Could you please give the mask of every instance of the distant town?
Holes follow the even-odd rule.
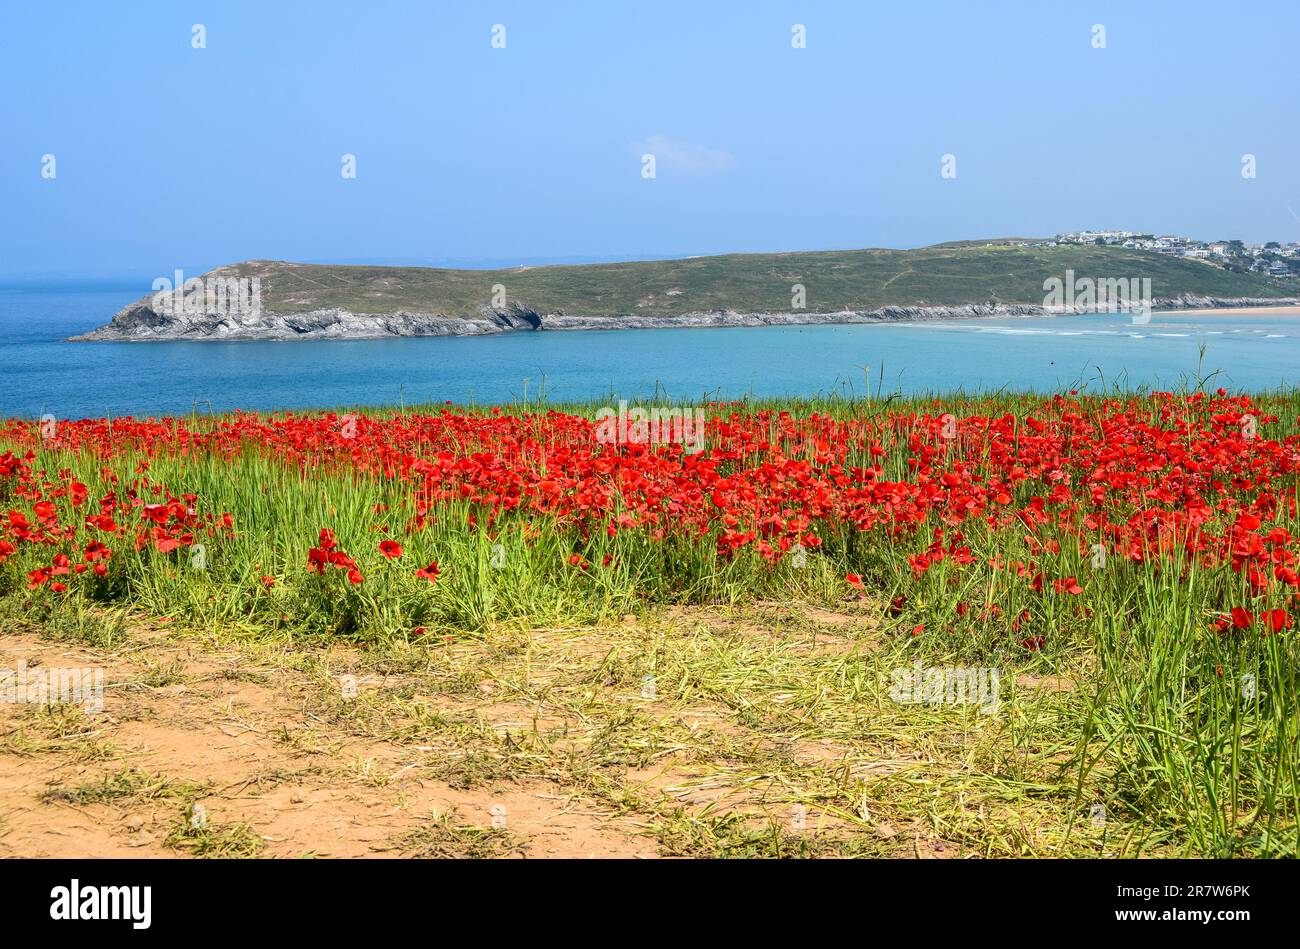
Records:
[[[1053,246],[1073,244],[1110,245],[1199,260],[1237,272],[1250,272],[1285,280],[1300,280],[1300,243],[1271,241],[1263,243],[1251,243],[1234,240],[1206,242],[1174,235],[1161,236],[1121,230],[1105,230],[1059,234],[1049,240],[1023,242],[1030,246]]]

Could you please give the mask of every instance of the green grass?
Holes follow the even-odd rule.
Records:
[[[166,799],[193,799],[207,789],[206,785],[174,781],[162,775],[148,773],[132,767],[124,767],[112,773],[103,775],[98,779],[71,786],[53,788],[42,793],[41,800],[46,803],[66,803],[75,805],[155,801]]]
[[[458,824],[454,813],[433,814],[423,826],[400,837],[391,843],[391,849],[399,850],[405,857],[432,859],[483,859],[525,854],[526,850],[520,841],[506,829],[500,828]]]
[[[164,841],[165,846],[195,857],[214,859],[243,858],[256,856],[265,844],[246,822],[218,823],[209,820],[195,822],[193,807],[187,807],[181,815],[175,819]]]

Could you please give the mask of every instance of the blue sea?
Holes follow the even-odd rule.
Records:
[[[1180,388],[1214,372],[1210,386],[1254,390],[1300,384],[1300,315],[1256,313],[1156,313],[1147,324],[1135,324],[1127,314],[845,326],[521,333],[476,337],[341,341],[193,343],[67,343],[64,338],[104,323],[121,307],[145,295],[138,286],[69,285],[0,287],[0,416],[55,417],[154,416],[230,410],[433,403],[503,403],[545,396],[548,401],[664,397],[675,400],[753,396],[1023,390],[1044,392],[1111,387]]]

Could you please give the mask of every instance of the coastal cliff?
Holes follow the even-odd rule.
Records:
[[[1152,289],[1150,300],[1156,310],[1293,305],[1300,301],[1275,282],[1198,263],[1106,247],[941,246],[910,251],[875,250],[716,257],[577,266],[525,267],[494,271],[399,267],[356,267],[253,261],[214,270],[200,277],[155,283],[155,293],[123,308],[105,325],[71,339],[75,341],[165,341],[302,340],[483,335],[510,332],[842,324],[1081,314],[1113,311],[1113,307],[1066,295],[1066,305],[1044,305],[1043,283],[1068,273],[1072,283],[1143,280]]]

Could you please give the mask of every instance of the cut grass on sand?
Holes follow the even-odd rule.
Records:
[[[106,710],[92,715],[67,706],[0,706],[0,848],[4,855],[377,856],[891,856],[906,857],[1158,855],[1187,852],[1177,833],[1152,827],[1118,803],[1098,822],[1093,790],[1081,795],[1068,759],[1088,709],[1087,662],[1070,669],[1076,680],[1047,669],[1023,672],[1004,688],[999,715],[985,715],[976,706],[897,704],[888,693],[892,670],[912,660],[905,644],[883,637],[878,612],[865,601],[835,613],[795,602],[744,607],[655,609],[608,624],[549,628],[504,623],[477,637],[429,645],[381,644],[362,650],[233,628],[217,631],[131,624],[111,641],[10,626],[0,641],[4,666],[106,668]],[[209,823],[194,827],[193,805],[203,804]]]

